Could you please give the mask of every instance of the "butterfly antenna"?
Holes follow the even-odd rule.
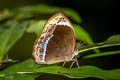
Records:
[[[78,49],[85,44],[86,44],[85,40],[84,42],[85,38],[83,38],[79,41],[79,45],[75,47],[77,48],[75,49]]]

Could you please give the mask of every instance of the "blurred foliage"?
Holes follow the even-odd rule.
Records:
[[[84,56],[83,57],[81,56],[81,54],[75,57],[82,57],[81,59],[86,59],[86,58],[95,58],[100,56],[108,56],[108,55],[120,54],[120,51],[119,50],[101,52],[98,50],[98,48],[110,47],[110,46],[119,46],[120,45],[120,35],[115,35],[107,39],[109,39],[103,42],[100,43],[95,43],[90,36],[90,34],[87,31],[83,29],[83,27],[79,25],[82,21],[81,17],[79,16],[79,14],[75,11],[69,8],[60,8],[61,7],[47,6],[47,5],[40,4],[40,5],[35,5],[35,6],[25,6],[25,7],[17,8],[17,9],[11,9],[11,10],[8,9],[2,11],[0,11],[0,67],[1,67],[1,71],[0,71],[0,80],[19,80],[19,79],[22,79],[22,80],[34,80],[37,77],[44,74],[43,73],[62,75],[70,78],[88,78],[88,77],[100,78],[100,79],[110,80],[110,79],[120,79],[119,73],[120,74],[120,69],[114,69],[114,70],[104,70],[94,66],[83,66],[79,68],[72,68],[72,69],[60,67],[57,64],[54,64],[54,65],[39,65],[35,63],[33,59],[28,59],[27,60],[19,63],[11,64],[11,66],[9,67],[2,64],[7,64],[7,63],[4,63],[5,60],[7,62],[11,58],[9,57],[9,52],[14,46],[17,46],[17,42],[19,42],[20,40],[25,35],[26,32],[27,34],[34,34],[38,36],[40,33],[49,16],[57,12],[61,12],[63,13],[71,19],[73,23],[73,26],[75,31],[76,41],[81,41],[81,40],[86,43],[86,45],[78,44],[78,46],[81,46],[77,48],[79,49],[79,53],[85,52],[85,51],[94,50],[95,52],[93,54],[91,54]],[[20,45],[27,44],[24,42]],[[16,49],[21,49],[18,47]],[[32,54],[32,52],[28,54]],[[27,48],[25,50],[28,50]],[[8,57],[6,55],[8,55]],[[18,53],[15,53],[18,54]],[[21,53],[23,55],[22,53]]]
[[[36,64],[33,60],[34,59],[29,59],[23,62],[12,66],[2,71],[1,72],[2,75],[5,75],[1,77],[4,77],[2,78],[6,77],[5,74],[14,74],[14,76],[18,77],[17,76],[16,74],[13,73],[22,74],[24,75],[25,74],[29,76],[33,73],[38,75],[37,73],[41,74],[40,75],[44,73],[55,74],[62,75],[72,78],[82,78],[91,77],[95,77],[105,79],[120,79],[119,73],[120,75],[120,69],[110,70],[103,70],[99,68],[92,66],[83,66],[79,68],[75,68],[69,69],[70,68],[65,68],[58,66],[52,65],[54,66],[45,66]],[[29,77],[28,78],[29,80]]]
[[[44,26],[44,24],[48,21],[46,20],[42,20],[38,21],[34,20],[31,22],[31,24],[27,30],[28,33],[36,33],[36,35],[39,35],[42,30],[42,29]]]
[[[20,23],[16,22],[12,21],[14,22],[11,21],[7,23],[4,24],[6,25],[3,25],[3,28],[7,28],[8,29],[4,29],[0,36],[0,61],[4,58],[4,54],[5,56],[6,54],[10,48],[14,45],[17,40],[22,37],[23,34],[27,27],[28,23],[29,22],[24,22]]]

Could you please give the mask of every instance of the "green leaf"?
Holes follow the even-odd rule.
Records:
[[[120,54],[120,50],[116,51],[112,51],[102,52],[100,53],[87,55],[82,58],[91,58],[104,56],[112,55],[116,54]]]
[[[113,36],[112,36],[105,41],[104,44],[115,44],[120,45],[120,35],[115,35]]]
[[[13,12],[11,12],[7,9],[2,10],[4,11],[0,11],[0,21],[7,19],[13,16]]]
[[[32,73],[34,74],[39,73],[46,73],[53,74],[62,75],[66,76],[70,78],[83,78],[94,77],[104,79],[120,79],[120,74],[119,76],[120,72],[120,69],[110,70],[105,70],[92,66],[82,66],[79,68],[75,68],[69,69],[71,68],[65,68],[58,66],[50,65],[52,66],[48,65],[39,65],[34,62],[33,59],[29,59],[21,63],[19,63],[7,68],[0,72],[0,75],[5,75],[15,73],[27,73],[25,74],[29,73],[27,74]]]
[[[35,80],[31,75],[27,75],[23,74],[25,75],[16,73],[10,73],[12,74],[8,74],[2,78],[0,78],[0,80]]]
[[[120,44],[120,35],[115,35],[109,38],[105,41],[101,43],[99,43],[92,45],[83,46],[78,49],[80,49],[79,53],[84,52],[90,50],[101,48],[113,46],[119,46]]]
[[[11,21],[11,22],[6,23],[3,27],[0,28],[8,27],[5,29],[4,30],[0,35],[0,62],[2,60],[8,51],[17,41],[18,40],[21,38],[24,33],[25,29],[26,30],[28,23],[29,22],[24,22],[20,23]]]
[[[37,5],[37,7],[36,5],[34,9],[37,11],[35,12],[37,12],[45,14],[47,13],[48,14],[53,14],[57,12],[62,12],[66,15],[68,16],[76,22],[81,23],[82,21],[78,13],[74,10],[70,8],[63,8],[51,6],[43,5]]]
[[[63,12],[63,13],[74,21],[78,23],[81,23],[82,21],[82,20],[79,15],[75,10],[68,8],[63,8],[52,6],[48,6],[43,4],[39,4],[39,5],[32,6],[28,6],[22,7],[18,9],[17,8],[18,15],[15,17],[19,19],[33,16],[36,16],[36,14],[43,15],[41,16],[46,15],[52,15],[58,12]]]
[[[61,8],[53,6],[49,6],[42,4],[38,4],[40,5],[29,6],[25,6],[18,9],[18,12],[30,14],[36,14],[34,13],[41,14],[52,14],[57,12],[61,10],[59,9]]]
[[[113,36],[112,36],[105,41],[101,43],[99,43],[95,45],[88,45],[83,47],[83,50],[81,47],[82,50],[79,51],[79,53],[93,49],[100,48],[113,46],[117,46],[120,45],[120,35],[115,35]],[[117,54],[120,54],[120,50],[116,51],[113,51],[101,52],[97,54],[92,54],[84,56],[83,58],[92,58],[96,57],[105,56]],[[81,55],[77,56],[78,57]]]
[[[87,43],[90,44],[94,44],[93,40],[92,39],[88,33],[82,28],[82,26],[75,24],[73,24],[74,29],[75,31],[75,35],[77,40],[82,40]]]
[[[30,25],[28,29],[27,28],[27,32],[33,32],[37,34],[35,35],[39,35],[42,30],[42,27],[43,29],[45,22],[46,24],[46,20],[38,20],[40,21],[33,20]]]
[[[79,23],[83,22],[82,21],[82,20],[78,13],[72,9],[68,8],[64,8],[60,10],[64,13],[64,14],[68,16],[76,22]]]

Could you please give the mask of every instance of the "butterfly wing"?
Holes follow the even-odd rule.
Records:
[[[48,20],[43,29],[42,32],[38,38],[35,42],[34,46],[33,55],[35,59],[36,63],[41,64],[51,64],[59,62],[68,61],[72,60],[73,56],[74,58],[74,54],[73,51],[74,53],[75,43],[75,35],[74,30],[71,23],[68,18],[61,13],[57,13],[54,15]]]

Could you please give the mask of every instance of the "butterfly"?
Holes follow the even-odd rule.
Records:
[[[75,34],[74,29],[71,22],[70,21],[63,13],[59,12],[55,14],[51,17],[50,17],[44,26],[41,33],[36,40],[34,44],[33,51],[32,55],[33,55],[34,58],[36,63],[39,64],[52,64],[60,62],[65,62],[72,61],[74,56],[79,54],[78,53],[76,49],[75,51],[75,42],[76,44],[75,38]]]

